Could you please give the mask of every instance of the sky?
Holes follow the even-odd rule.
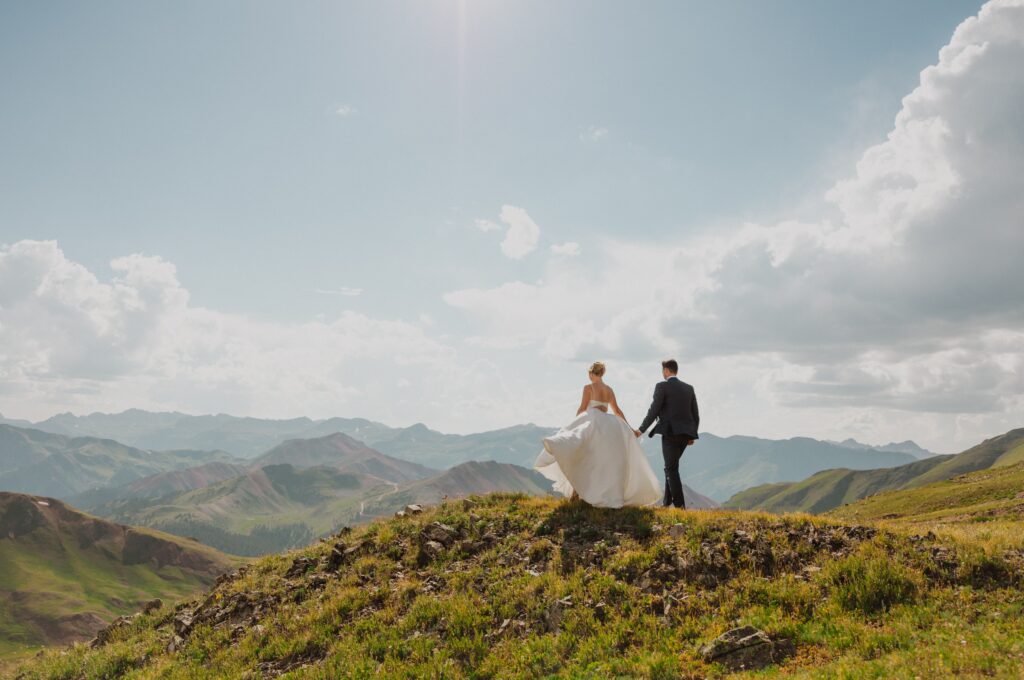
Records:
[[[936,451],[957,451],[1024,423],[1024,66],[1024,5],[1019,0],[864,2],[523,2],[425,0],[421,2],[1,3],[0,26],[0,413],[13,419],[136,408],[275,417],[361,416],[400,426],[420,422],[450,432],[471,432],[529,422],[553,426],[572,419],[589,363],[602,359],[629,420],[641,419],[664,357],[676,357],[702,403],[702,429],[722,435],[854,437],[874,444],[912,439]]]

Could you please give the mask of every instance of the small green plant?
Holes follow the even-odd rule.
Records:
[[[976,588],[996,588],[1010,586],[1015,580],[1014,574],[1005,562],[980,550],[976,549],[967,551],[958,570],[958,581]]]
[[[921,579],[919,575],[874,545],[868,544],[855,553],[828,565],[824,573],[824,580],[831,590],[831,596],[843,609],[871,615],[887,611],[895,605],[913,603],[921,590]]]

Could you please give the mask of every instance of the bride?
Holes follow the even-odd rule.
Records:
[[[543,439],[544,450],[539,455],[533,467],[553,482],[554,490],[566,496],[578,497],[592,505],[602,507],[621,507],[625,505],[650,505],[661,499],[662,493],[659,482],[647,461],[638,441],[639,432],[630,427],[617,403],[614,391],[603,380],[606,365],[596,361],[589,369],[590,384],[585,386],[576,419],[553,435]]]

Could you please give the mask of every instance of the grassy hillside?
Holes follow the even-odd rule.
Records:
[[[880,521],[888,525],[909,527],[916,531],[968,537],[980,541],[1011,543],[1020,540],[1024,508],[1024,462],[1008,465],[999,465],[916,488],[882,493],[832,510],[829,515],[845,520],[860,521]]]
[[[885,491],[915,488],[973,471],[1011,465],[1024,460],[1024,429],[1018,429],[985,441],[957,455],[936,456],[898,467],[858,471],[846,469],[825,470],[799,482],[757,486],[739,493],[728,500],[724,505],[731,508],[765,510],[775,512],[797,511],[824,512]]]
[[[184,609],[163,608],[110,632],[108,643],[95,649],[80,646],[30,661],[21,670],[22,678],[77,678],[312,677],[456,678],[569,677],[693,678],[724,675],[729,658],[702,654],[701,647],[726,630],[749,624],[760,630],[754,650],[789,678],[1019,677],[1024,659],[1024,595],[1021,591],[1022,546],[991,553],[959,541],[912,536],[820,518],[664,509],[600,510],[574,502],[496,495],[445,504],[422,514],[376,522],[293,553],[265,558],[239,571]]]
[[[146,529],[125,527],[85,515],[55,499],[0,492],[0,656],[39,645],[64,643],[91,638],[100,627],[119,615],[135,611],[146,601],[153,598],[178,599],[210,584],[220,573],[238,565],[238,561],[199,544]]]

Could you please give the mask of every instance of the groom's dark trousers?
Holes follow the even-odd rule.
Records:
[[[667,507],[673,505],[680,508],[685,508],[685,499],[679,469],[680,460],[690,440],[688,436],[668,435],[662,435],[662,450],[664,462],[665,478],[665,492],[663,505]]]
[[[693,387],[673,376],[656,386],[651,406],[639,429],[643,433],[657,420],[657,423],[650,433],[651,438],[656,434],[661,434],[666,484],[664,504],[681,508],[685,507],[682,484],[679,473],[680,460],[689,442],[698,439],[699,413]]]

